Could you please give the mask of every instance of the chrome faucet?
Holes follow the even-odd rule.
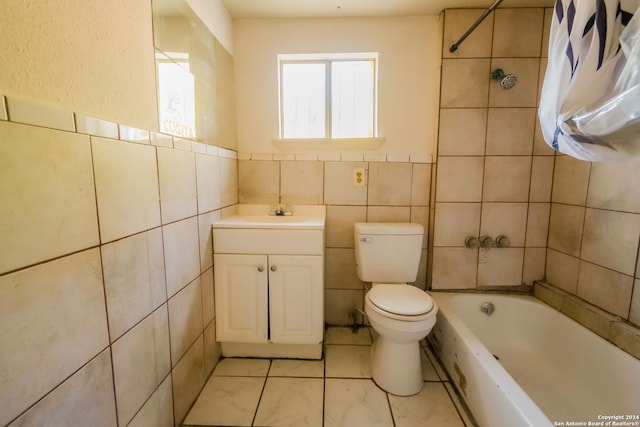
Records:
[[[270,211],[270,215],[281,216],[288,216],[293,215],[291,211],[287,209],[285,205],[278,205]]]

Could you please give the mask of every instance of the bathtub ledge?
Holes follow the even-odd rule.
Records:
[[[545,282],[535,282],[533,292],[536,298],[579,323],[596,334],[638,359],[640,359],[640,328],[628,323],[625,319],[608,313],[574,295]]]

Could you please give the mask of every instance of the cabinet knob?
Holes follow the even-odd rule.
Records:
[[[277,270],[277,266],[274,265],[270,267],[270,270],[274,272]]]
[[[264,266],[261,265],[257,267],[257,270],[260,272],[264,271]]]

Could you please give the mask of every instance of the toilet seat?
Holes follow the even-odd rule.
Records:
[[[367,298],[375,308],[395,318],[407,317],[407,320],[418,320],[414,316],[421,318],[433,309],[434,303],[430,296],[425,292],[411,285],[393,284],[377,284],[366,294]]]

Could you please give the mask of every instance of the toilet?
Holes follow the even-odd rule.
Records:
[[[356,265],[358,277],[365,282],[371,282],[372,286],[365,296],[365,311],[372,327],[378,335],[371,349],[371,371],[373,379],[379,387],[392,394],[402,396],[412,395],[420,392],[423,386],[419,341],[428,335],[435,323],[438,309],[436,303],[426,292],[408,284],[416,279],[420,261],[424,229],[421,224],[409,223],[355,223],[354,228]]]

